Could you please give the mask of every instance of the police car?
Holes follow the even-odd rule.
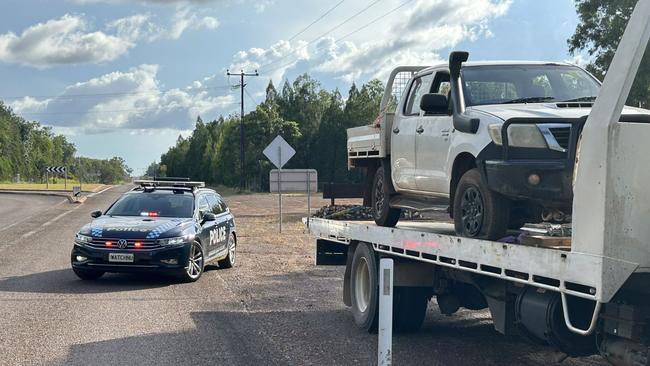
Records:
[[[203,182],[193,182],[188,179],[174,179],[138,180],[133,182],[139,186],[124,194],[104,212],[96,211],[91,214],[94,220],[83,227],[76,235],[71,256],[72,269],[79,278],[86,280],[94,280],[109,272],[163,271],[179,275],[184,281],[191,282],[199,279],[206,264],[217,262],[220,268],[230,268],[235,264],[236,234],[234,218],[221,196],[211,189],[206,189]]]

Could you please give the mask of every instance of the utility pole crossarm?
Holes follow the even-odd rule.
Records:
[[[228,69],[227,71],[226,76],[240,76],[240,83],[239,85],[241,93],[241,109],[240,116],[241,120],[240,125],[240,189],[239,187],[240,192],[244,191],[245,187],[245,142],[244,119],[244,89],[246,85],[244,81],[245,77],[260,76],[256,69],[254,73],[245,73],[242,69],[240,73],[231,73]]]

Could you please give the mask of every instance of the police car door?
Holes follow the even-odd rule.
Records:
[[[199,235],[200,240],[203,246],[204,257],[207,258],[214,254],[216,247],[215,243],[216,239],[215,240],[216,225],[217,221],[203,221],[203,215],[208,212],[212,212],[212,208],[208,200],[208,194],[203,194],[198,197],[199,217],[199,221],[201,228]]]
[[[216,252],[221,253],[225,251],[227,247],[227,240],[229,232],[229,216],[226,212],[225,208],[218,196],[212,193],[208,193],[207,198],[211,208],[216,217],[215,226],[215,231],[213,234],[214,240],[213,242],[214,246],[213,248]]]

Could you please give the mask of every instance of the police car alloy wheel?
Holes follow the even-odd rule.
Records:
[[[203,252],[201,246],[196,241],[191,244],[189,255],[188,262],[186,269],[186,279],[191,282],[196,281],[200,277],[203,272],[204,266],[204,261]]]
[[[227,257],[222,260],[218,261],[219,267],[222,268],[230,268],[234,266],[235,265],[236,253],[236,240],[233,234],[230,234],[228,241],[228,252]]]

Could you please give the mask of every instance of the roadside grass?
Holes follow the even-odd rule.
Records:
[[[49,187],[44,183],[0,183],[0,189],[15,190],[53,190],[62,191],[66,188],[64,183],[61,180],[57,183],[50,183]],[[86,183],[82,185],[83,191],[93,191],[104,185],[100,184],[96,184]],[[72,191],[74,186],[78,186],[80,182],[76,181],[68,180],[67,185],[67,191]]]

